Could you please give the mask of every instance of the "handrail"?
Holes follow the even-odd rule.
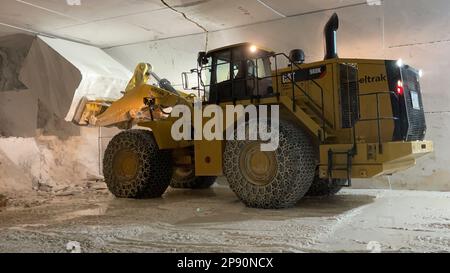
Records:
[[[362,97],[363,96],[377,95],[378,93],[378,95],[383,94],[389,94],[398,95],[393,91],[380,91],[376,92],[373,92],[369,93],[359,94],[358,96]]]
[[[381,133],[381,121],[384,120],[399,120],[399,118],[394,116],[390,117],[381,117],[379,104],[380,104],[379,96],[382,95],[388,95],[386,94],[398,96],[395,92],[391,91],[380,91],[378,92],[374,92],[362,94],[358,94],[358,97],[375,96],[376,96],[376,104],[377,114],[376,118],[374,118],[358,119],[353,125],[352,129],[355,130],[356,124],[358,122],[378,121],[377,122],[377,138],[379,146],[379,153],[382,154],[383,150],[382,144]]]
[[[277,88],[278,90],[278,84],[279,80],[278,79],[279,75],[277,67],[277,56],[282,56],[286,58],[289,62],[291,69],[291,73],[289,78],[291,82],[292,86],[292,92],[293,110],[295,111],[296,104],[295,101],[296,100],[295,95],[295,87],[303,93],[308,99],[316,108],[320,109],[321,113],[320,117],[322,121],[322,142],[325,138],[326,124],[325,114],[324,99],[324,91],[322,87],[313,79],[311,80],[315,86],[319,87],[321,99],[321,105],[318,105],[306,91],[300,86],[296,83],[295,78],[295,72],[300,71],[304,71],[305,69],[296,64],[291,58],[284,53],[274,53],[276,54],[271,54],[266,57],[270,57],[269,58],[273,57],[275,60],[275,73]],[[294,65],[298,69],[294,71]]]
[[[275,54],[269,55],[269,57],[275,57],[275,61],[276,60],[276,56],[283,56],[290,62],[291,68],[291,77],[293,78],[290,78],[291,82],[318,108],[321,109],[322,113],[324,111],[324,107],[322,107],[316,104],[309,94],[295,82],[295,77],[294,72],[293,65],[294,67],[294,64],[297,69],[295,72],[298,71],[303,71],[304,69],[302,68],[290,59],[291,58],[284,53],[277,53]],[[321,93],[321,98],[323,98],[323,92],[323,88],[319,85],[313,79],[312,81],[320,87]],[[276,71],[276,74],[278,74],[278,71]],[[323,104],[323,99],[322,100],[322,106]]]

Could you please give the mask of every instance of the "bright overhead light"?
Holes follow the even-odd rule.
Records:
[[[81,6],[81,0],[66,0],[67,5],[72,6]]]
[[[398,67],[403,67],[404,64],[402,59],[398,59],[397,63],[396,63]]]
[[[255,53],[257,51],[257,47],[255,45],[251,45],[250,47],[250,51],[251,53]]]
[[[366,0],[367,4],[370,6],[380,6],[382,3],[382,1],[380,0]]]

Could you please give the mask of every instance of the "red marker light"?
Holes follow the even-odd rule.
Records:
[[[396,90],[398,95],[402,95],[404,94],[404,90],[403,83],[400,79],[397,84],[397,90]]]

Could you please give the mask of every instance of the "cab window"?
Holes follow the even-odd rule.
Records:
[[[230,80],[230,51],[226,51],[221,53],[217,54],[216,61],[217,64],[216,69],[216,80],[210,83],[221,83]]]
[[[230,80],[230,63],[224,60],[217,59],[217,66],[216,75],[217,83],[219,83]]]

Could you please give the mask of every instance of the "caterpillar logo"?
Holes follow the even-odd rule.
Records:
[[[364,76],[364,78],[360,78],[359,81],[360,84],[376,83],[381,82],[387,82],[387,76],[383,74],[381,74],[377,76]]]

